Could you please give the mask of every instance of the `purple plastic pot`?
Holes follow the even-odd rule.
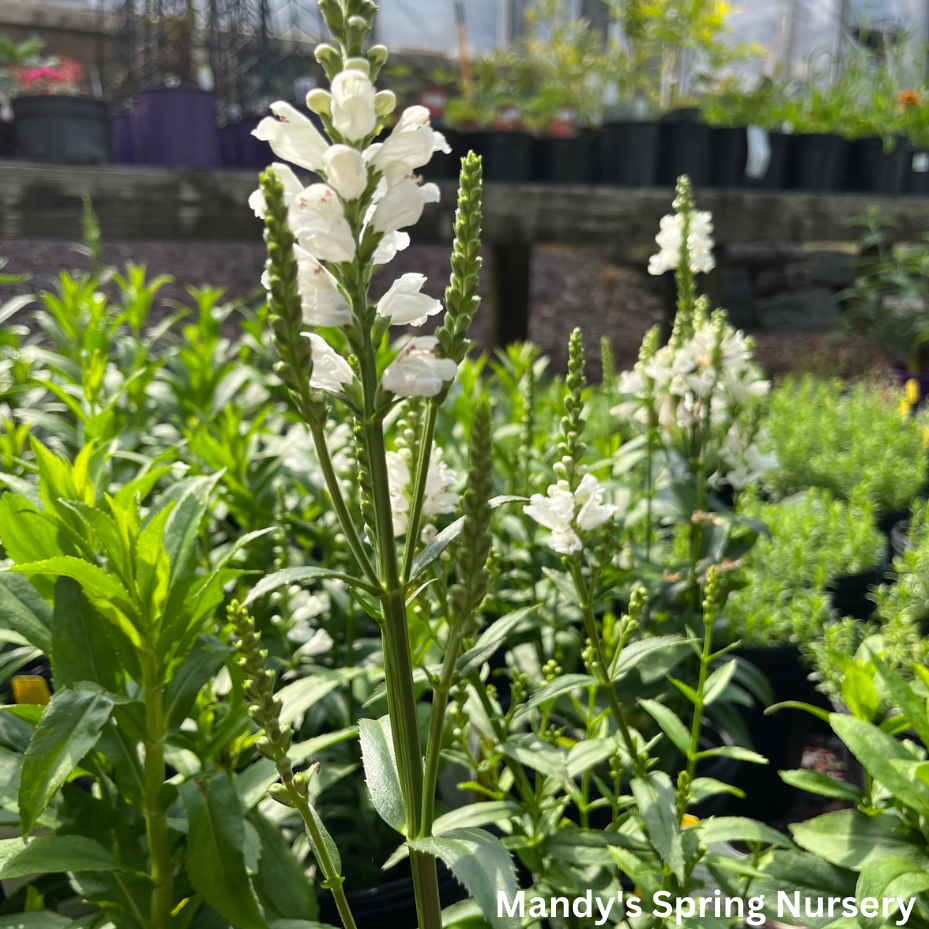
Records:
[[[240,141],[241,132],[240,123],[231,123],[221,127],[217,130],[219,142],[221,165],[225,168],[237,169],[242,167],[242,157]]]
[[[133,164],[136,160],[130,112],[111,114],[110,120],[111,126],[111,157],[114,164]]]
[[[267,167],[276,159],[269,144],[254,137],[252,133],[263,117],[250,116],[242,119],[239,125],[239,135],[240,167],[251,170],[260,171]]]
[[[219,137],[216,128],[216,108],[212,93],[198,89],[199,88],[160,88],[141,92],[132,113],[132,126],[137,160],[141,163],[183,169],[207,169],[219,167],[220,161]]]

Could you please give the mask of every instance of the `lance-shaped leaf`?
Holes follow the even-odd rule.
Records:
[[[52,611],[49,605],[38,593],[25,577],[19,574],[0,572],[0,616],[4,625],[20,634],[30,644],[40,649],[48,656],[52,651]]]
[[[45,711],[25,753],[19,791],[19,808],[23,835],[28,835],[52,798],[81,760],[95,745],[115,704],[103,693],[63,690],[55,694]]]
[[[633,779],[630,785],[650,840],[663,861],[672,871],[682,884],[684,880],[684,861],[679,819],[677,813],[675,790],[668,775],[663,772],[651,772],[647,776]]]
[[[126,871],[131,870],[119,862],[96,840],[80,835],[50,835],[34,838],[26,845],[21,837],[0,840],[0,880],[10,879],[45,873],[96,871]]]
[[[189,822],[186,856],[187,874],[194,888],[206,902],[235,926],[244,929],[265,929],[265,924],[254,897],[245,864],[245,824],[240,803],[233,784],[225,772],[217,772],[201,781],[189,781],[182,785],[180,791]]]
[[[265,577],[249,591],[243,605],[248,606],[264,595],[282,587],[328,578],[343,581],[351,586],[359,587],[375,595],[379,592],[364,579],[354,577],[327,568],[316,566],[298,566],[284,569]]]
[[[11,570],[31,576],[69,577],[78,582],[92,605],[121,630],[135,646],[142,647],[142,641],[139,630],[139,618],[130,594],[114,576],[108,574],[99,567],[76,557],[68,556],[59,556],[39,562],[14,566]]]
[[[507,901],[513,901],[517,892],[515,867],[509,852],[496,837],[479,828],[461,828],[449,832],[442,836],[425,838],[407,843],[411,849],[441,858],[478,904],[485,919],[496,929],[518,929],[521,920],[500,911],[498,903],[499,894],[504,894]]]
[[[228,656],[236,650],[213,635],[201,634],[193,651],[189,654],[177,673],[164,690],[164,716],[167,729],[171,732],[179,728],[187,717],[195,699],[202,688],[219,670]]]
[[[359,719],[359,731],[363,762],[367,786],[376,810],[383,820],[401,834],[406,834],[406,813],[395,758],[390,717],[385,716],[377,720]]]

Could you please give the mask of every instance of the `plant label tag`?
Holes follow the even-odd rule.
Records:
[[[771,161],[771,147],[768,132],[760,126],[752,125],[747,128],[748,154],[745,171],[745,176],[750,179],[761,180],[766,176]]]
[[[917,152],[913,154],[912,165],[912,171],[915,173],[925,173],[929,172],[929,152]]]

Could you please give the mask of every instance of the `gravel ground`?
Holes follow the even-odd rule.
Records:
[[[593,250],[541,246],[534,251],[531,286],[530,339],[552,356],[555,371],[565,369],[568,336],[575,326],[582,327],[588,352],[590,376],[597,377],[600,370],[600,339],[609,338],[619,371],[634,364],[643,334],[663,317],[656,281],[637,269],[617,266]],[[263,268],[264,251],[261,243],[242,243],[140,241],[107,244],[103,261],[119,268],[128,261],[148,264],[149,275],[171,274],[176,280],[159,294],[163,300],[189,301],[187,287],[221,287],[229,297],[246,298],[254,294]],[[756,332],[757,358],[774,376],[795,368],[814,368],[845,377],[873,365],[875,359],[856,345],[825,338],[825,332],[790,335]],[[0,254],[8,259],[6,272],[32,274],[32,280],[25,285],[3,287],[4,295],[52,288],[59,269],[87,269],[88,261],[65,240],[20,240],[0,242]],[[429,278],[426,291],[439,298],[447,280],[449,250],[444,246],[416,245],[401,253],[375,280],[375,293],[385,289],[394,276],[416,270]],[[489,266],[485,265],[482,292],[485,301],[475,321],[473,335],[479,347],[487,338],[487,285]]]

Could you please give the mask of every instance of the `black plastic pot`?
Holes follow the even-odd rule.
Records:
[[[218,167],[220,163],[219,137],[216,128],[216,108],[213,94],[195,87],[155,88],[141,92],[132,112],[132,122],[137,160],[141,163],[181,169],[209,169]]]
[[[840,136],[828,134],[799,134],[792,136],[788,154],[787,185],[790,189],[829,192],[843,190],[845,185],[848,142]]]
[[[590,182],[589,163],[589,151],[588,138],[584,136],[567,138],[548,137],[537,140],[533,160],[533,179],[549,183],[568,185],[582,185]]]
[[[727,188],[742,187],[745,182],[745,173],[748,157],[748,134],[745,127],[726,128],[713,128],[711,132],[711,163],[712,167],[711,182],[714,187]]]
[[[131,123],[131,116],[129,112],[113,113],[110,118],[111,134],[111,159],[114,164],[131,164],[135,162],[135,154]]]
[[[751,734],[755,750],[769,760],[767,765],[744,764],[730,783],[746,792],[746,799],[730,798],[727,803],[727,813],[770,822],[781,819],[788,814],[800,793],[782,781],[776,772],[798,768],[812,728],[813,716],[802,711],[787,709],[765,716],[764,707],[756,706],[750,709],[740,708],[746,727]],[[747,647],[736,649],[735,656],[753,665],[767,677],[773,690],[775,703],[793,700],[821,706],[822,698],[808,679],[808,673],[801,662],[799,649],[793,646]]]
[[[0,157],[12,157],[15,153],[15,132],[13,122],[0,120]]]
[[[707,186],[711,180],[711,127],[698,121],[699,112],[696,108],[676,111],[665,115],[660,121],[659,163],[657,180],[660,185],[674,185],[680,175],[687,174],[695,186]]]
[[[825,586],[838,616],[849,616],[862,620],[870,618],[877,607],[870,595],[871,591],[885,581],[886,566],[880,566],[852,575],[845,575],[833,579]]]
[[[894,556],[902,555],[914,545],[908,534],[910,522],[908,518],[897,521],[890,531],[889,535],[889,539],[891,550]]]
[[[531,135],[521,132],[503,132],[481,131],[463,134],[462,142],[465,149],[472,149],[482,157],[484,180],[494,182],[517,183],[528,182],[532,175],[533,150],[535,141]]]
[[[909,519],[911,513],[907,510],[901,510],[884,513],[878,516],[876,521],[878,529],[888,537],[888,541],[890,541],[891,533],[895,526],[902,521]]]
[[[389,881],[378,887],[359,891],[347,890],[346,896],[358,929],[417,929],[417,918],[412,877],[406,876]],[[437,864],[440,899],[443,909],[465,898],[468,893],[442,862],[438,860]],[[331,894],[325,893],[319,895],[319,922],[340,926],[340,918]]]
[[[108,163],[110,154],[110,121],[106,102],[89,97],[77,96],[31,95],[14,98],[12,102],[15,132],[14,145],[19,156],[32,161],[87,165]]]
[[[908,146],[903,140],[899,140],[893,151],[886,154],[882,139],[876,137],[855,140],[849,144],[846,178],[846,187],[849,191],[882,193],[893,195],[902,193],[906,186],[909,157]]]
[[[791,140],[791,136],[781,132],[768,132],[768,139],[770,150],[770,157],[768,166],[764,177],[752,182],[752,186],[766,190],[781,190],[785,188],[787,179],[788,157]]]
[[[242,168],[242,162],[239,142],[241,133],[239,123],[229,123],[217,129],[219,144],[221,167],[233,169]]]
[[[906,176],[906,192],[918,196],[929,196],[929,150],[923,149],[913,149],[909,153]]]
[[[660,130],[659,124],[652,122],[631,121],[610,123],[605,126],[599,138],[600,170],[599,180],[604,183],[621,186],[652,187],[656,185],[658,174],[658,157]]]

